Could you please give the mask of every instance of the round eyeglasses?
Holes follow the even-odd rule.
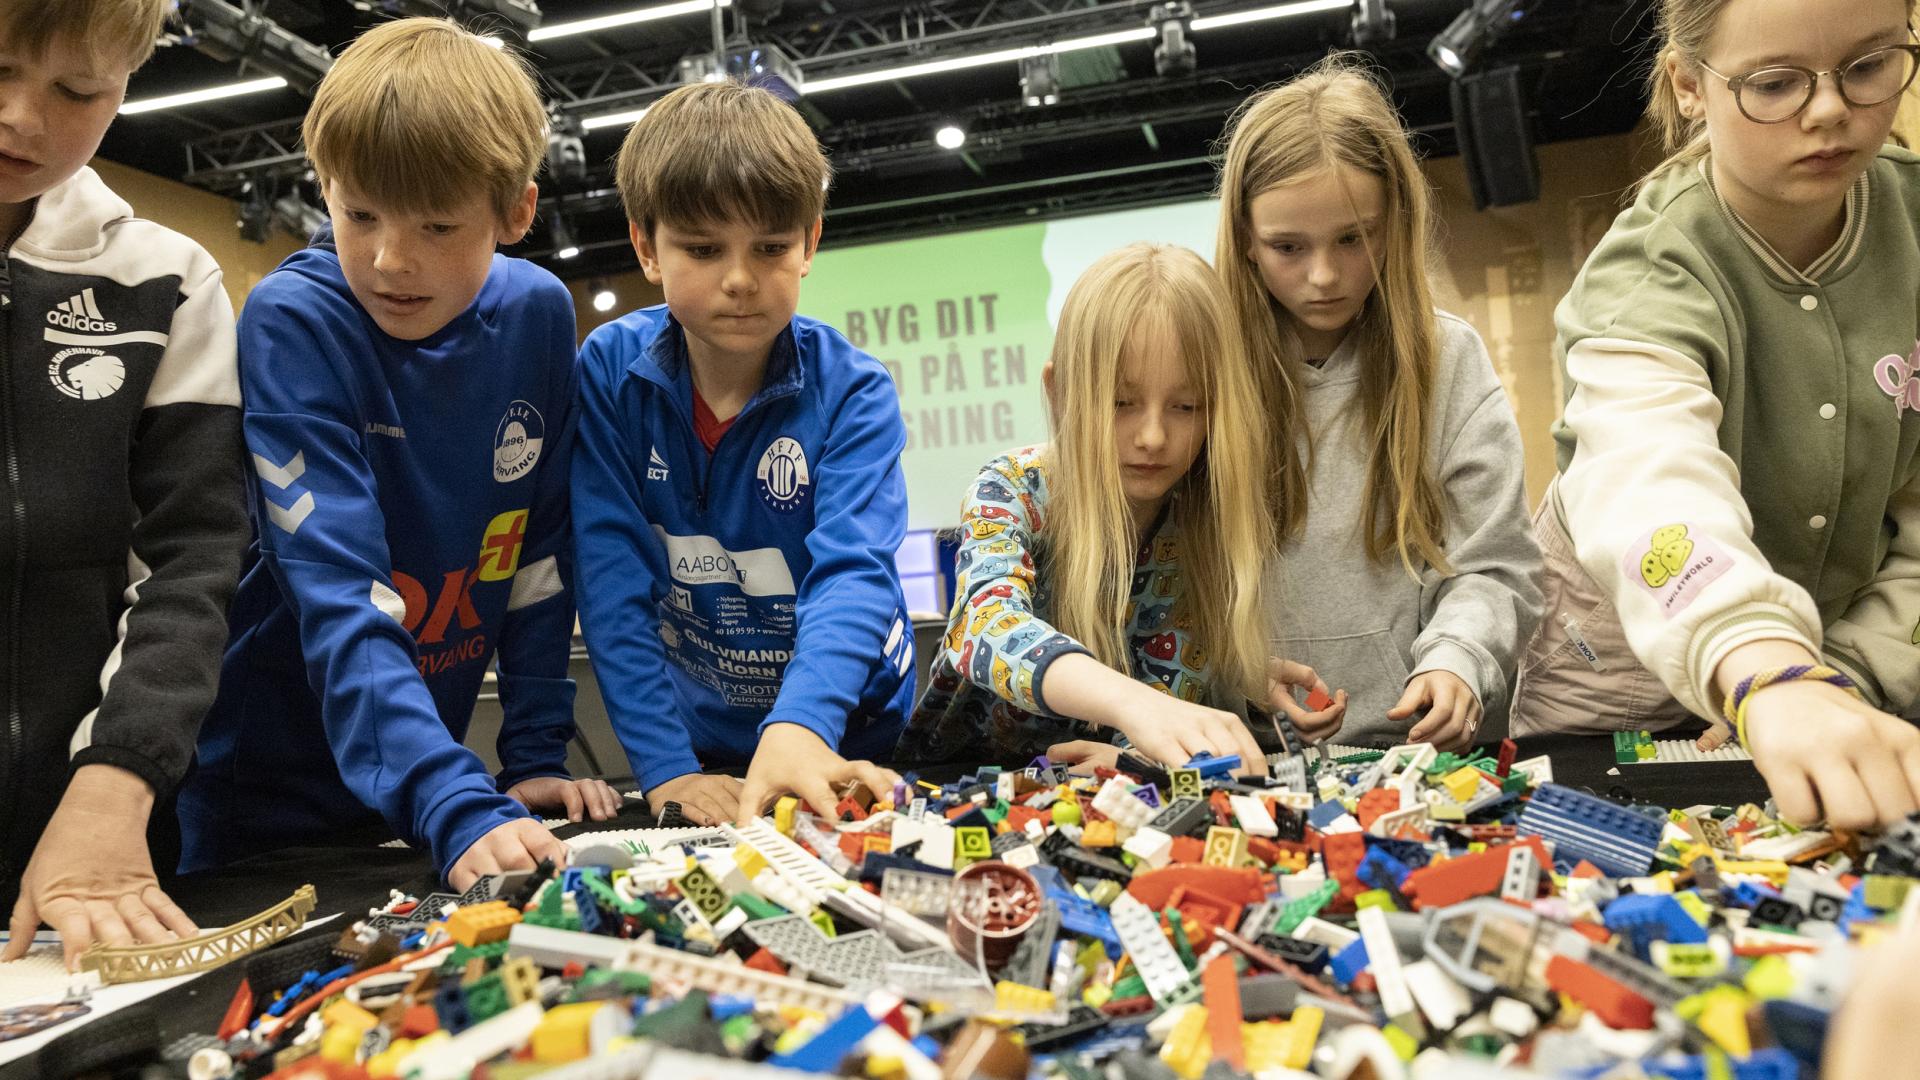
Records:
[[[1854,108],[1878,106],[1901,94],[1913,80],[1920,65],[1920,45],[1908,43],[1878,47],[1853,58],[1832,69],[1820,72],[1793,65],[1769,66],[1729,77],[1701,61],[1701,67],[1725,81],[1743,115],[1754,122],[1768,124],[1784,122],[1799,114],[1813,99],[1819,78],[1831,77],[1843,99]]]

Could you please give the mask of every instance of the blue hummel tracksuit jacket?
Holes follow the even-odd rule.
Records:
[[[527,812],[502,792],[525,778],[564,774],[574,688],[566,673],[573,626],[567,487],[577,369],[572,300],[557,278],[530,263],[498,255],[472,307],[427,339],[406,342],[386,335],[351,295],[327,233],[289,258],[252,291],[238,324],[245,439],[251,454],[256,540],[232,607],[219,696],[198,738],[196,769],[180,795],[184,871],[217,865],[255,851],[324,838],[344,827],[381,821],[447,868],[482,834]],[[485,672],[498,654],[503,709],[499,777],[461,745]]]
[[[643,791],[707,765],[746,762],[767,723],[791,722],[805,726],[850,758],[884,756],[900,733],[913,691],[912,636],[893,559],[906,530],[906,492],[899,459],[906,437],[894,386],[885,369],[825,324],[797,316],[775,342],[763,384],[709,454],[696,437],[684,333],[663,305],[637,311],[594,330],[582,348],[579,440],[573,464],[573,507],[583,627],[609,713]]]

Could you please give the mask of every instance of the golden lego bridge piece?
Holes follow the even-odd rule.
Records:
[[[198,972],[217,967],[282,941],[300,928],[317,903],[314,887],[307,883],[281,903],[229,928],[173,943],[127,946],[93,945],[81,955],[81,969],[98,972],[104,984],[135,982]]]

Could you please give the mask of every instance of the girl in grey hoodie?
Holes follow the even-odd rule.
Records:
[[[1353,61],[1337,54],[1294,81],[1248,100],[1229,127],[1217,259],[1278,431],[1269,495],[1281,540],[1267,570],[1270,651],[1304,662],[1350,695],[1343,734],[1358,741],[1433,742],[1444,749],[1466,746],[1486,718],[1506,715],[1518,654],[1541,617],[1540,556],[1526,515],[1521,444],[1515,420],[1480,338],[1464,320],[1434,310],[1423,259],[1428,247],[1428,194],[1400,122],[1376,83]]]

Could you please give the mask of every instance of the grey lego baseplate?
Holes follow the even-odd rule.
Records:
[[[958,985],[988,989],[987,981],[978,971],[950,951],[934,948],[905,952],[878,931],[864,930],[829,938],[802,915],[790,915],[748,922],[741,930],[758,945],[766,948],[784,963],[819,980],[858,991],[883,987],[922,1000]],[[939,976],[940,986],[918,987],[901,985],[897,975],[902,967],[919,969]]]

